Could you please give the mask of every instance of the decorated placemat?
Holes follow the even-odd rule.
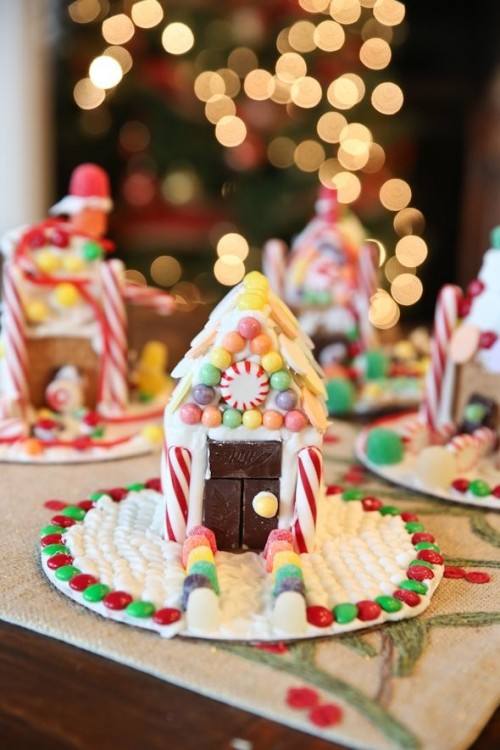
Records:
[[[166,641],[155,634],[107,620],[68,600],[50,585],[39,566],[39,530],[47,520],[46,498],[80,501],[98,486],[128,485],[157,475],[157,459],[149,457],[89,467],[52,467],[6,466],[3,471],[3,532],[0,550],[0,618],[137,668],[176,684],[289,725],[353,747],[368,748],[422,748],[457,749],[469,746],[491,715],[499,699],[499,689],[494,657],[500,646],[500,612],[498,606],[498,569],[500,565],[500,516],[477,508],[447,504],[383,484],[354,464],[351,454],[353,435],[351,426],[335,424],[327,438],[326,479],[348,489],[362,487],[364,496],[388,498],[403,511],[417,515],[427,531],[438,539],[445,558],[445,575],[428,609],[418,617],[332,638],[288,642],[247,644],[174,638]]]

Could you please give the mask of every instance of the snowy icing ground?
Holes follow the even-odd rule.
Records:
[[[60,508],[41,534],[41,555],[43,571],[63,594],[103,616],[125,623],[157,631],[166,638],[176,635],[221,639],[267,641],[334,635],[383,623],[413,617],[426,609],[443,573],[443,560],[432,536],[426,533],[416,518],[373,498],[364,499],[362,492],[324,495],[318,506],[318,543],[316,552],[301,555],[309,621],[304,632],[279,631],[272,625],[273,591],[272,574],[266,572],[263,558],[254,552],[236,553],[217,552],[215,560],[220,588],[220,625],[216,631],[190,630],[180,607],[185,572],[181,563],[181,545],[162,538],[163,501],[159,491],[134,484],[134,488],[109,490],[97,499]],[[348,603],[355,604],[350,619],[339,615],[322,628],[311,624],[314,607],[334,608]],[[116,610],[117,592],[125,592],[127,604]]]
[[[420,480],[415,471],[417,455],[406,451],[402,461],[398,464],[388,465],[379,465],[370,461],[366,453],[365,446],[368,432],[376,425],[372,424],[360,432],[355,443],[355,455],[372,472],[394,484],[452,502],[500,510],[500,498],[492,494],[482,497],[475,495],[469,491],[463,492],[458,491],[452,485],[448,488],[440,488],[425,484]],[[492,488],[500,486],[500,470],[495,467],[495,455],[485,457],[479,461],[473,470],[460,472],[460,477],[471,481],[479,479],[484,481]],[[415,419],[415,413],[378,419],[376,426],[389,428],[399,433],[404,434],[405,424]]]

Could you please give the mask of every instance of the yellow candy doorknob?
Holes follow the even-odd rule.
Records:
[[[55,289],[54,294],[57,303],[63,307],[72,307],[79,303],[80,299],[80,295],[75,285],[70,283],[64,282],[65,283],[58,284]]]
[[[253,509],[257,515],[263,518],[271,518],[275,517],[278,511],[278,500],[274,493],[263,491],[256,494],[252,501],[252,505]]]

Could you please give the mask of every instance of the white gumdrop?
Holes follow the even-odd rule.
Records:
[[[415,470],[418,478],[421,484],[437,488],[448,488],[457,474],[457,469],[456,458],[447,448],[440,446],[430,446],[421,451],[417,458]]]
[[[209,588],[204,587],[193,590],[189,596],[186,613],[187,624],[189,630],[194,631],[213,632],[219,627],[220,621],[219,597]]]
[[[277,597],[271,617],[274,628],[291,634],[298,635],[305,632],[307,628],[306,607],[305,601],[302,595],[297,592],[291,591],[285,591]]]

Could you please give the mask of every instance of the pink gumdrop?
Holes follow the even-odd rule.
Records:
[[[269,534],[264,548],[263,555],[266,558],[271,544],[277,541],[287,541],[293,546],[293,537],[292,532],[286,529],[273,529]]]
[[[203,536],[207,538],[210,544],[211,549],[214,554],[217,552],[217,548],[216,539],[214,532],[210,529],[202,525],[197,525],[189,530],[188,534],[188,538],[195,536]]]
[[[180,413],[180,417],[182,421],[186,424],[193,425],[199,423],[202,415],[202,411],[199,406],[193,403],[186,403],[181,406]]]
[[[183,544],[182,551],[182,565],[186,567],[189,554],[191,550],[199,546],[203,546],[211,548],[211,546],[209,538],[203,535],[197,534],[186,538]]]
[[[301,411],[297,410],[292,410],[286,414],[285,419],[285,427],[293,432],[299,432],[307,426],[308,422],[307,417]]]
[[[252,317],[248,316],[248,317],[241,318],[238,324],[238,331],[244,339],[251,340],[261,333],[261,326],[260,322],[256,319]]]
[[[273,560],[276,553],[283,551],[293,551],[293,546],[289,541],[285,540],[278,540],[270,544],[267,554],[266,559],[266,570],[271,573],[273,566]]]

